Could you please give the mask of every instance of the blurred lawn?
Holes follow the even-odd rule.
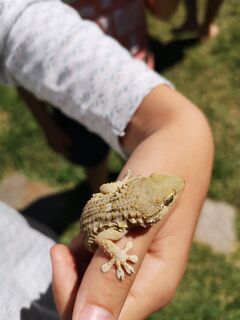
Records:
[[[218,20],[221,30],[220,37],[206,44],[194,46],[185,50],[183,59],[162,73],[175,84],[177,88],[198,105],[208,117],[214,134],[216,151],[212,182],[209,193],[210,197],[227,201],[233,204],[240,210],[240,127],[239,123],[240,117],[240,77],[239,73],[240,65],[240,4],[239,0],[230,0],[225,2]],[[192,251],[186,274],[172,304],[149,319],[194,320],[209,320],[213,319],[224,320],[240,320],[240,241],[238,247],[234,253],[227,257],[215,254],[205,247],[200,245],[194,245]],[[70,165],[56,155],[48,148],[40,131],[29,113],[17,97],[14,90],[0,87],[0,179],[14,171],[21,172],[31,178],[44,181],[60,189],[73,185],[84,178],[84,170]],[[171,28],[181,23],[182,9],[178,13],[170,23],[156,22],[152,17],[148,17],[150,31],[151,35],[163,42],[171,41]],[[112,152],[109,162],[111,169],[117,171],[121,168],[122,161]],[[74,226],[61,239],[66,242],[78,231],[78,227]],[[238,215],[237,228],[240,236],[240,215]]]

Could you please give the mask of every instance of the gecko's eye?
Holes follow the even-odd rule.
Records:
[[[164,201],[164,205],[167,206],[171,204],[174,198],[174,196],[172,193],[171,195],[167,197]]]

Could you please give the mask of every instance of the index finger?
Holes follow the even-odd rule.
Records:
[[[88,320],[110,320],[117,319],[130,290],[136,274],[155,234],[163,222],[163,220],[149,229],[145,232],[140,234],[135,238],[136,233],[132,233],[132,235],[124,238],[117,242],[117,246],[120,248],[124,247],[125,243],[130,240],[134,242],[134,246],[130,254],[136,254],[140,260],[134,266],[135,270],[135,274],[130,276],[126,276],[123,281],[118,280],[116,276],[116,270],[112,267],[108,272],[104,273],[100,271],[102,264],[106,263],[109,260],[100,247],[96,252],[91,262],[86,271],[81,283],[77,296],[73,314],[73,320],[77,320],[81,319]]]

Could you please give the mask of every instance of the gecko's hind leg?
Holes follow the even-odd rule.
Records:
[[[117,277],[119,280],[123,280],[125,275],[124,270],[128,274],[134,273],[134,269],[127,261],[134,263],[138,263],[138,257],[135,255],[128,255],[127,253],[133,246],[133,242],[127,242],[124,249],[119,248],[111,241],[116,241],[121,239],[125,234],[127,232],[123,232],[112,229],[107,229],[109,230],[105,230],[97,235],[96,239],[96,243],[111,257],[110,261],[106,263],[101,266],[101,272],[107,272],[115,263],[117,270]]]

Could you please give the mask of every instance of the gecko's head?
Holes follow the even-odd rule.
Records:
[[[152,175],[144,179],[143,183],[145,184],[145,194],[144,196],[145,200],[148,205],[149,209],[145,211],[146,216],[145,217],[145,224],[150,225],[163,218],[167,212],[177,200],[184,188],[184,183],[185,185],[184,179],[180,176],[165,176],[158,174],[152,174]]]

